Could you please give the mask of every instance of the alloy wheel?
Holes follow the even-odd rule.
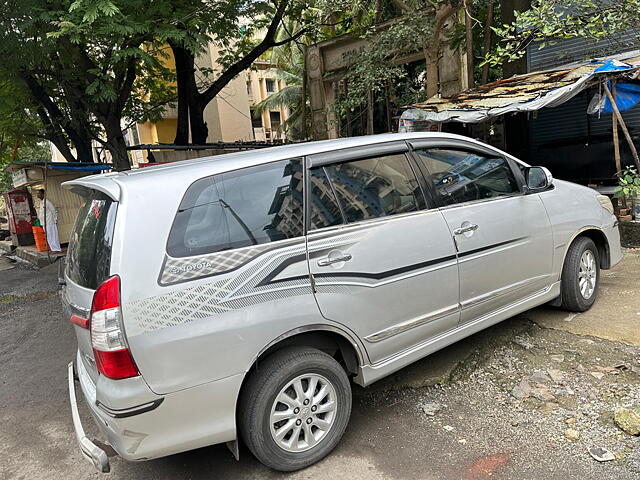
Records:
[[[335,422],[338,405],[335,387],[324,377],[317,374],[310,373],[298,376],[289,382],[277,395],[272,406],[270,417],[270,429],[272,437],[279,447],[289,452],[301,452],[311,449],[324,439]]]
[[[578,274],[578,279],[580,292],[583,298],[588,299],[594,294],[596,286],[597,272],[595,256],[591,250],[585,250],[582,254],[580,261],[580,266]]]

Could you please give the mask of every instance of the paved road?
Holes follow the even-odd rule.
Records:
[[[148,462],[129,463],[113,457],[111,479],[233,478],[352,479],[481,479],[485,478],[572,479],[640,479],[640,441],[617,431],[606,411],[618,404],[640,402],[640,378],[630,370],[599,380],[577,372],[578,364],[587,371],[622,361],[630,365],[640,357],[640,349],[623,343],[583,336],[569,330],[581,328],[580,317],[565,322],[566,314],[543,308],[514,318],[432,356],[367,389],[356,387],[352,421],[343,441],[331,456],[307,470],[286,476],[267,470],[243,449],[240,462],[234,461],[224,446],[215,446]],[[56,265],[38,271],[20,266],[0,273],[0,479],[94,479],[100,477],[80,455],[73,434],[66,389],[66,366],[76,350],[72,327],[63,319],[56,291]],[[640,312],[640,288],[631,283],[638,280],[633,274],[640,257],[624,260],[631,268],[619,268],[603,279],[604,288],[596,312],[615,324],[623,316],[633,332]],[[552,401],[517,400],[509,395],[511,388],[525,375],[552,367],[564,371],[568,380],[550,388],[556,398]],[[585,449],[593,441],[611,449],[620,459],[601,465],[590,458]],[[573,443],[564,438],[565,419],[575,417],[584,439]],[[442,410],[434,416],[425,416],[420,405],[435,401]],[[612,285],[621,281],[630,292],[622,302]],[[549,356],[555,353],[567,358],[557,365]],[[587,335],[599,335],[592,327]],[[626,340],[623,333],[613,340]]]

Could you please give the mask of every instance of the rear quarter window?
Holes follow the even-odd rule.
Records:
[[[203,178],[193,183],[187,190],[174,220],[167,246],[167,253],[173,257],[195,256],[302,236],[303,232],[302,163],[300,159],[290,159],[238,170]]]
[[[73,231],[69,243],[66,271],[67,277],[73,282],[85,288],[96,289],[98,285],[109,277],[112,246],[117,203],[101,192],[94,192],[85,198],[84,202],[78,213]]]

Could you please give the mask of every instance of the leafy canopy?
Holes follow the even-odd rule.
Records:
[[[635,36],[633,43],[637,44],[640,33],[640,0],[534,0],[530,9],[523,12],[515,12],[515,20],[513,24],[495,27],[494,30],[501,39],[500,44],[494,53],[486,59],[494,65],[517,59],[525,55],[527,47],[534,42],[542,48],[563,39],[580,37],[598,40],[609,39],[614,43],[620,43],[619,34],[625,32],[634,32]]]

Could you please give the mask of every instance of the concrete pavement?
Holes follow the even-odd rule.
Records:
[[[640,346],[640,254],[638,250],[630,250],[625,257],[624,261],[613,269],[601,272],[599,299],[589,311],[579,314],[572,314],[555,309],[547,308],[539,308],[531,319],[542,327],[558,329],[577,334],[588,335],[610,340],[618,341],[633,345]]]

